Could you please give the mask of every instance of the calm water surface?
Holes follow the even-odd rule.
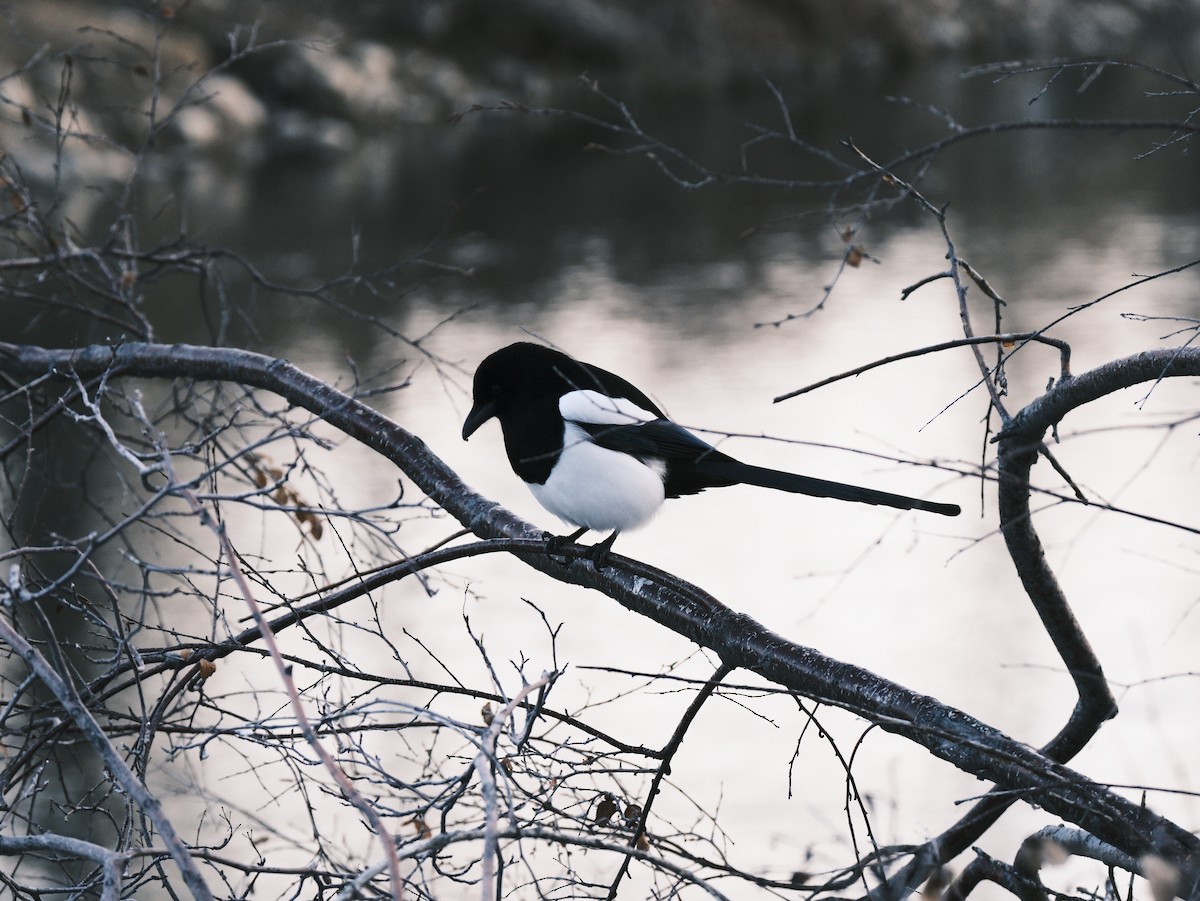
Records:
[[[447,221],[449,238],[431,257],[474,269],[473,278],[439,277],[412,291],[357,292],[347,300],[413,338],[452,365],[440,372],[379,329],[320,305],[255,293],[254,330],[235,323],[226,337],[275,353],[325,378],[348,385],[351,359],[365,376],[393,368],[412,385],[378,402],[481,491],[550,530],[558,527],[508,469],[495,423],[464,444],[459,435],[471,370],[488,351],[532,334],[630,378],[680,420],[748,461],[962,504],[956,521],[736,487],[674,502],[646,529],[622,537],[618,550],[686,577],[784,636],[941,698],[1035,746],[1049,739],[1071,711],[1073,690],[1016,579],[997,534],[993,487],[969,476],[986,448],[978,373],[967,350],[907,361],[774,406],[770,398],[862,363],[962,335],[954,297],[944,281],[899,300],[902,289],[945,267],[945,247],[931,220],[907,206],[859,230],[871,260],[838,276],[842,242],[819,194],[750,188],[680,191],[646,160],[583,151],[594,132],[513,115],[395,136],[343,159],[294,161],[231,177],[198,160],[176,187],[203,241],[234,247],[276,278],[324,281],[355,265],[363,273],[415,252]],[[1142,275],[1193,260],[1200,242],[1195,167],[1175,150],[1133,161],[1153,140],[1145,135],[1028,133],[998,137],[948,151],[924,186],[933,201],[946,203],[957,248],[1007,300],[1006,328],[1031,330]],[[1196,668],[1196,536],[1073,505],[1038,515],[1050,558],[1117,690],[1123,713],[1075,763],[1097,780],[1189,789],[1197,730],[1192,680],[1164,678]],[[809,735],[793,772],[788,765],[804,723],[794,706],[775,699],[746,708],[718,701],[706,708],[672,777],[741,841],[734,858],[776,876],[804,867],[805,849],[827,847],[844,860],[843,773],[827,746]],[[702,678],[712,666],[681,641],[598,595],[564,588],[503,559],[459,563],[452,583],[430,599],[410,585],[388,595],[394,627],[434,638],[448,659],[472,660],[460,619],[465,610],[499,661],[527,653],[550,666],[545,635],[520,599],[535,600],[563,629],[557,654],[571,667],[559,694],[562,706],[613,693],[627,681],[585,669],[600,666],[651,672],[691,656],[679,671]],[[1132,429],[1194,407],[1193,385],[1129,391],[1065,422],[1058,456],[1087,491],[1125,507],[1197,526],[1195,432]],[[943,829],[983,786],[876,732],[858,752],[855,775],[874,806],[879,841],[918,841]],[[1188,273],[1111,299],[1053,331],[1072,342],[1076,372],[1163,341],[1172,323],[1132,321],[1120,315],[1196,316],[1198,276]],[[825,99],[787,88],[799,132],[829,147],[848,135],[879,159],[941,133],[935,116],[882,100],[880,90]],[[748,123],[781,124],[766,90],[726,99],[629,100],[648,131],[675,139],[694,157],[734,167]],[[947,107],[968,123],[1029,115],[1029,91],[935,74],[903,91]],[[366,501],[397,482],[389,465],[347,444],[320,461],[345,501]],[[636,715],[619,703],[594,709],[594,723],[648,744],[663,743],[689,696],[663,695]],[[1031,346],[1009,365],[1010,410],[1029,402],[1058,370],[1054,352]],[[1047,819],[1020,808],[983,847],[1004,856]],[[1037,114],[1095,112],[1126,97],[1046,94]],[[208,327],[183,304],[180,316],[163,315],[163,340],[209,341]],[[1189,798],[1152,795],[1151,806],[1194,826],[1198,811]],[[846,752],[862,725],[828,710],[825,719]],[[837,277],[824,312],[777,327],[755,327],[811,308]],[[974,291],[977,332],[992,328],[991,307]],[[419,551],[427,536],[414,526],[405,547]],[[1043,485],[1062,487],[1044,464],[1034,472]],[[781,171],[794,162],[781,153],[766,164]],[[938,470],[896,461],[943,462]],[[783,227],[779,218],[817,209]]]

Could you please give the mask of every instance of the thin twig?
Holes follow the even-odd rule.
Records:
[[[1066,341],[1047,337],[1039,332],[1016,333],[960,338],[892,355],[823,379],[819,381],[774,397],[772,403],[778,403],[810,392],[845,379],[854,377],[877,368],[899,361],[959,347],[994,343],[1002,345],[1031,341],[1057,347],[1060,353],[1060,371],[1064,377],[1069,377],[1070,348]]]
[[[97,753],[116,782],[153,824],[172,859],[181,870],[185,884],[196,901],[214,901],[213,896],[191,857],[188,849],[165,814],[160,801],[134,773],[106,736],[102,728],[65,678],[59,675],[40,652],[15,629],[6,616],[0,615],[0,639],[14,650],[54,695],[84,737]]]

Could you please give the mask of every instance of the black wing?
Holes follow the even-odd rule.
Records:
[[[638,388],[618,375],[592,365],[570,361],[575,364],[575,368],[563,367],[559,372],[560,377],[575,390],[593,390],[614,398],[623,398],[633,402],[639,407],[661,418],[665,422],[671,424],[662,410]]]
[[[697,493],[707,488],[737,484],[741,480],[730,475],[729,466],[735,467],[743,465],[668,419],[659,419],[645,423],[624,425],[577,422],[599,446],[646,460],[656,460],[665,463],[664,485],[666,496],[672,498]]]
[[[961,511],[958,505],[941,503],[745,464],[723,453],[671,421],[662,419],[638,425],[613,425],[578,423],[598,445],[645,459],[661,460],[666,464],[665,489],[667,497],[695,494],[707,488],[747,484],[800,494],[903,509],[913,509],[956,517]]]

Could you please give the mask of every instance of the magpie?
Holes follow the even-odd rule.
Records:
[[[708,488],[748,484],[800,494],[956,516],[960,507],[745,464],[727,455],[670,420],[650,398],[622,377],[539,344],[518,342],[493,352],[479,364],[473,379],[473,404],[461,430],[465,441],[492,417],[499,420],[510,465],[545,509],[579,530],[557,541],[574,541],[589,530],[612,534],[594,547],[593,559],[599,566],[619,532],[645,525],[666,499],[695,494]]]

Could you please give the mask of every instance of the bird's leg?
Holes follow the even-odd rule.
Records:
[[[588,531],[588,527],[583,527],[569,535],[563,536],[555,535],[549,532],[544,532],[543,535],[546,542],[546,553],[550,556],[562,555],[566,545],[574,543],[585,533]]]
[[[604,567],[608,554],[612,547],[620,531],[615,529],[607,538],[591,547],[588,555],[597,571]]]

